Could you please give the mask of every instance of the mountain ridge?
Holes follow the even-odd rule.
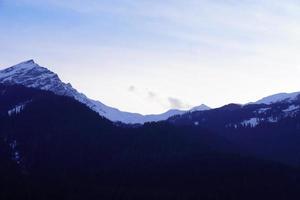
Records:
[[[116,122],[120,122],[130,124],[142,124],[148,122],[155,122],[165,120],[172,116],[176,115],[180,115],[189,111],[177,110],[170,110],[161,114],[144,115],[137,113],[125,112],[115,108],[106,105],[99,101],[88,98],[87,96],[73,88],[71,84],[62,82],[57,74],[44,67],[43,67],[34,62],[36,61],[32,60],[25,61],[13,66],[0,71],[0,83],[9,84],[19,84],[28,87],[51,91],[59,95],[69,96],[86,105],[90,108],[95,111],[100,115],[112,121]],[[191,110],[192,111],[197,111],[211,109],[203,104],[196,107]]]

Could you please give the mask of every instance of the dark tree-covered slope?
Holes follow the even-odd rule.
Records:
[[[52,93],[16,86],[0,85],[0,158],[1,166],[0,195],[1,199],[68,199],[72,200],[77,199],[176,199],[293,199],[299,195],[299,169],[272,162],[262,160],[247,156],[238,146],[217,131],[188,125],[175,126],[168,122],[150,123],[140,127],[133,128],[116,126],[107,119],[101,117],[84,105],[70,98],[56,95]]]
[[[189,113],[183,115],[170,118],[168,121],[176,126],[189,126],[198,127],[200,130],[204,128],[218,133],[225,137],[230,141],[251,154],[262,158],[282,162],[290,165],[299,166],[300,162],[300,99],[299,97],[293,101],[283,101],[267,105],[265,104],[258,104],[240,105],[232,104],[212,110]]]

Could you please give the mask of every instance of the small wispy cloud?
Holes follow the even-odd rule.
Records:
[[[148,91],[148,98],[152,99],[156,98],[157,95],[155,95],[157,94],[151,91]]]
[[[136,91],[136,87],[132,85],[130,87],[129,85],[128,91],[131,92],[135,92]]]
[[[146,99],[149,103],[153,103],[161,106],[165,108],[166,109],[180,109],[185,110],[191,108],[192,106],[184,101],[178,98],[172,97],[166,97],[155,92],[147,89],[143,90],[133,85],[130,85],[128,88],[128,92],[133,93],[143,99]]]
[[[184,109],[182,110],[189,109],[191,106],[190,105],[177,98],[172,97],[168,97],[168,101],[170,106],[170,108],[175,109]]]

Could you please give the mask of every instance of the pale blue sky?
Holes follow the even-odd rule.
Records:
[[[300,91],[300,2],[295,0],[239,0],[131,0],[0,0],[0,69],[28,59],[34,59],[38,63],[58,73],[65,82],[71,82],[73,86],[90,97],[97,99],[108,105],[128,111],[144,113],[159,113],[171,108],[179,108],[184,109],[204,103],[215,108],[230,102],[245,103],[273,93]]]

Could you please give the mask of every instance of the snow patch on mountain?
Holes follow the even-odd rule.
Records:
[[[260,120],[259,118],[253,118],[246,120],[242,122],[241,121],[241,125],[246,126],[255,127],[259,124]]]
[[[8,115],[10,116],[15,115],[21,113],[21,112],[29,102],[25,102],[17,105],[13,108],[7,111]]]
[[[262,114],[267,112],[267,111],[271,109],[272,108],[262,108],[256,111],[258,114]]]
[[[16,163],[19,164],[21,163],[21,158],[20,153],[17,149],[17,142],[18,141],[14,140],[10,143],[9,142],[9,146],[11,151],[12,160]]]
[[[270,116],[272,117],[268,117],[267,120],[268,122],[272,123],[276,123],[280,120],[279,119],[278,117]]]

